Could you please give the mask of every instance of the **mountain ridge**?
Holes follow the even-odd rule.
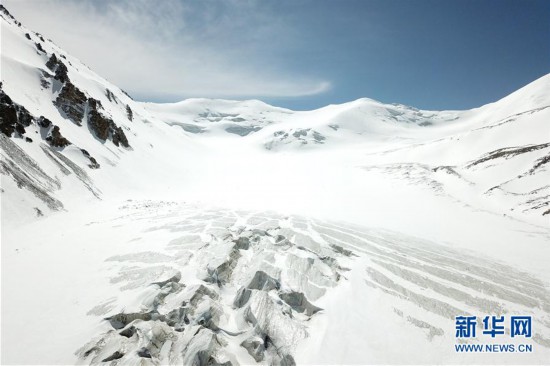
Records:
[[[384,104],[367,97],[339,105],[330,105],[313,111],[296,111],[272,106],[257,100],[237,101],[197,98],[166,104],[134,102],[125,92],[98,76],[77,60],[40,35],[28,30],[2,9],[3,42],[2,61],[3,66],[2,89],[7,98],[23,108],[24,124],[12,123],[5,135],[15,137],[14,141],[51,176],[65,175],[56,156],[65,156],[86,174],[101,181],[104,170],[110,170],[109,174],[120,175],[113,169],[124,170],[132,179],[136,192],[144,188],[140,184],[143,164],[174,186],[186,171],[164,158],[189,149],[191,153],[204,148],[212,149],[227,143],[227,149],[236,149],[245,140],[255,152],[257,146],[272,152],[330,150],[352,148],[389,156],[397,155],[388,151],[410,151],[413,155],[423,149],[422,159],[427,161],[447,150],[466,158],[449,165],[465,164],[491,152],[531,144],[545,144],[547,139],[542,134],[522,133],[523,137],[505,130],[515,130],[520,127],[509,128],[532,114],[536,116],[548,113],[550,89],[550,73],[496,102],[467,111],[426,111],[398,104]],[[47,208],[17,190],[18,199],[29,200],[27,212],[48,212]],[[96,191],[107,193],[125,191],[118,183],[97,187]],[[527,119],[534,126],[545,126],[539,117]],[[33,146],[41,140],[54,152]],[[433,168],[451,163],[443,158]],[[546,164],[543,156],[538,156],[539,168]],[[36,178],[30,185],[41,186],[40,178]],[[397,156],[394,160],[407,161],[408,156]],[[542,189],[536,200],[544,198],[546,190]],[[120,161],[131,162],[132,168],[123,166]],[[467,144],[458,142],[461,137],[472,142]],[[25,138],[38,141],[20,144]],[[435,155],[428,146],[438,146]],[[490,135],[481,132],[495,128]],[[489,188],[498,186],[504,182],[495,182]],[[6,165],[3,172],[10,174]],[[69,174],[70,183],[75,174]],[[235,136],[235,141],[225,136]]]

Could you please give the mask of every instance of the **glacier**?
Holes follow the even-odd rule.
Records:
[[[256,100],[238,101],[192,98],[176,103],[140,103],[43,36],[26,28],[1,6],[0,174],[1,180],[1,360],[3,364],[173,364],[206,365],[272,364],[546,364],[550,358],[550,129],[550,73],[498,101],[467,111],[428,111],[398,104],[386,104],[367,98],[310,111],[293,111]],[[532,340],[504,337],[493,341],[533,344],[532,353],[456,353],[454,344],[487,344],[487,338],[456,339],[454,317],[460,315],[530,315],[534,320]]]

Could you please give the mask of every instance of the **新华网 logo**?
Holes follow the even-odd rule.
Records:
[[[477,338],[477,328],[481,328],[481,332],[480,337],[490,337],[490,339],[507,335],[511,338],[532,338],[532,316],[511,316],[507,318],[504,316],[490,316],[480,317],[478,323],[478,316],[455,316],[455,338],[460,339]],[[532,344],[516,344],[492,343],[490,344],[456,344],[454,349],[458,352],[532,352]]]

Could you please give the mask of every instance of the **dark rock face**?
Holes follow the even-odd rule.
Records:
[[[35,43],[35,45],[38,51],[41,51],[39,52],[45,53],[45,50],[43,49],[41,44],[39,43]]]
[[[126,110],[128,118],[131,121],[133,121],[133,112],[129,105],[126,105]]]
[[[11,100],[11,98],[2,92],[0,92],[0,131],[7,136],[11,136],[15,131],[15,126],[18,120],[17,117],[17,111]]]
[[[30,126],[33,122],[34,119],[27,109],[20,105],[17,105],[16,108],[17,109],[18,121],[19,125],[26,127]]]
[[[90,131],[99,139],[103,141],[111,139],[116,146],[130,147],[129,142],[122,128],[117,126],[110,118],[104,116],[99,110],[103,108],[100,101],[93,98],[87,98],[85,94],[73,84],[69,80],[67,67],[53,53],[46,65],[49,69],[55,73],[54,78],[64,84],[57,98],[54,103],[66,116],[69,119],[80,126],[85,115],[86,107],[90,108],[89,109],[87,121]],[[117,99],[111,91],[106,89],[107,96],[109,100],[118,103]],[[90,167],[98,169],[99,165],[95,160],[91,162]],[[127,112],[130,120],[133,118],[133,114],[127,105]]]
[[[91,156],[87,150],[83,149],[81,149],[81,151],[85,157],[86,157],[90,160],[90,164],[88,166],[89,168],[94,169],[99,169],[100,167],[100,165],[95,158]]]
[[[63,83],[65,82],[69,82],[68,71],[67,67],[60,60],[55,71],[55,76],[53,77]]]
[[[18,26],[21,26],[21,23],[16,20],[2,4],[0,4],[0,13],[2,13],[13,20],[14,20],[17,25],[18,23]]]
[[[54,76],[52,75],[51,75],[47,72],[44,70],[42,70],[42,75],[40,79],[41,86],[44,90],[45,89],[49,88],[51,84],[49,80],[48,79]]]
[[[126,96],[132,100],[134,100],[127,92],[121,89],[121,92],[126,95]]]
[[[113,143],[117,146],[122,145],[122,146],[127,148],[129,147],[129,143],[121,127],[116,126],[111,120],[112,126],[111,124],[112,138]]]
[[[88,115],[88,126],[99,139],[104,141],[108,139],[112,120],[104,117],[96,110],[91,110]]]
[[[106,95],[109,101],[118,104],[118,100],[114,94],[108,89],[106,89]]]
[[[15,131],[20,135],[24,135],[25,133],[26,132],[24,127],[20,124],[16,124],[15,127]]]
[[[33,121],[33,118],[26,108],[13,102],[11,99],[0,87],[0,131],[10,138],[15,131],[21,135],[25,134],[25,128],[31,125]]]
[[[545,143],[541,144],[534,144],[516,147],[507,147],[495,150],[487,153],[478,159],[469,163],[465,168],[470,168],[476,165],[495,159],[503,158],[508,159],[517,155],[524,154],[529,152],[547,148],[550,147],[550,143]]]
[[[100,165],[94,157],[90,157],[90,164],[88,166],[92,169],[99,169],[100,167]]]
[[[97,162],[93,156],[91,156],[89,152],[83,149],[80,149],[80,150],[84,156],[88,158],[90,160],[90,164],[88,164],[88,167],[91,169],[99,169],[101,165]]]
[[[90,109],[94,110],[103,109],[103,107],[101,103],[102,102],[98,100],[93,98],[89,98],[88,101]]]
[[[56,147],[60,147],[62,148],[67,146],[71,144],[66,138],[62,136],[60,132],[60,128],[58,126],[54,126],[50,134],[46,139],[50,144],[51,146]]]
[[[54,78],[62,83],[68,82],[70,81],[68,75],[68,70],[65,64],[58,59],[55,54],[52,54],[52,55],[46,64],[46,65],[49,69],[55,73]]]
[[[40,127],[45,128],[49,128],[51,125],[52,127],[52,122],[48,119],[43,116],[40,116],[37,122]]]
[[[129,147],[129,143],[123,129],[115,124],[112,119],[104,116],[98,109],[102,108],[100,101],[90,98],[88,102],[90,110],[88,114],[88,126],[98,139],[105,141],[110,138],[116,146]]]
[[[58,108],[64,112],[69,119],[78,125],[81,125],[81,122],[84,116],[85,106],[86,106],[87,98],[82,91],[81,91],[75,86],[71,82],[66,82],[54,103]]]
[[[54,71],[55,67],[57,66],[58,60],[55,54],[52,54],[50,58],[47,62],[46,65],[50,70]]]
[[[25,37],[29,40],[31,40],[30,34],[29,33],[25,33]]]

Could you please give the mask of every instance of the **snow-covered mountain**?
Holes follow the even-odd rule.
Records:
[[[495,103],[466,111],[429,111],[364,99],[311,111],[294,111],[255,101],[189,99],[175,104],[140,103],[41,35],[26,28],[1,7],[0,155],[2,226],[2,362],[39,364],[112,362],[119,364],[225,364],[506,363],[543,363],[550,359],[550,231],[550,73]],[[455,315],[532,315],[535,321],[532,354],[467,354],[455,352]],[[480,336],[466,343],[485,343]]]

